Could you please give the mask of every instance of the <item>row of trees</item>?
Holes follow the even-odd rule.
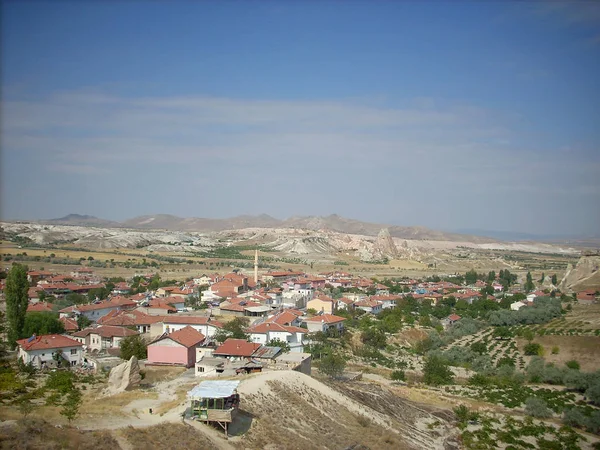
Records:
[[[494,326],[510,326],[520,324],[532,324],[545,323],[561,315],[562,311],[561,303],[560,299],[545,297],[539,297],[534,300],[534,304],[532,307],[522,308],[516,311],[510,310],[499,310],[490,312],[488,318],[490,324]]]

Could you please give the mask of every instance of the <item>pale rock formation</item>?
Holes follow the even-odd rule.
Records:
[[[390,234],[389,229],[383,228],[379,233],[377,239],[375,243],[375,251],[379,253],[383,256],[386,256],[392,258],[397,257],[398,253],[398,250]]]
[[[563,292],[575,292],[586,289],[592,289],[600,287],[600,256],[582,256],[574,268],[570,263],[568,266],[565,274],[559,285],[560,290]]]
[[[136,357],[132,356],[129,360],[113,368],[109,375],[108,385],[106,395],[114,395],[118,393],[123,392],[139,385],[141,379],[139,363]]]

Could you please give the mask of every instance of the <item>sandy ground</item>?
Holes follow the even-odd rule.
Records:
[[[84,413],[74,424],[81,428],[90,430],[101,429],[115,429],[127,426],[150,426],[165,422],[181,421],[181,414],[185,411],[187,404],[184,396],[182,400],[173,405],[165,412],[161,412],[161,406],[180,399],[182,389],[189,389],[199,382],[194,376],[193,370],[190,369],[175,379],[158,383],[150,390],[159,394],[156,398],[136,399],[120,409],[121,415],[94,416],[94,420],[90,422],[90,416],[86,417]],[[152,408],[153,414],[149,413]]]

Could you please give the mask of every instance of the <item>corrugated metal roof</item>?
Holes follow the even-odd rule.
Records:
[[[195,398],[224,398],[233,395],[238,386],[241,381],[221,380],[212,380],[208,381],[204,381],[188,392],[188,397]]]
[[[254,358],[267,358],[271,359],[281,352],[281,348],[279,347],[268,347],[264,346],[260,348],[251,356]]]

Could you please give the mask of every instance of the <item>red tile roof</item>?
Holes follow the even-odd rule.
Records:
[[[153,342],[155,342],[167,338],[169,338],[188,348],[196,345],[205,340],[205,336],[190,326],[187,326],[179,330],[162,336]]]
[[[271,322],[276,323],[282,325],[288,325],[298,319],[298,315],[291,311],[286,310],[266,319],[266,322]]]
[[[65,331],[70,332],[77,331],[79,328],[76,320],[72,318],[64,317],[59,319],[60,322],[62,322],[64,327]]]
[[[104,325],[123,326],[131,326],[148,325],[162,321],[162,316],[152,316],[144,313],[138,310],[113,310],[108,314],[97,320],[97,323]]]
[[[222,323],[218,321],[202,316],[195,316],[173,315],[169,315],[167,316],[160,316],[160,321],[166,324],[173,324],[196,325],[206,325],[213,326],[217,328],[222,328]]]
[[[345,318],[329,314],[324,314],[322,315],[321,315],[303,319],[303,321],[314,322],[324,322],[328,324],[341,322],[346,320]]]
[[[292,326],[287,326],[272,322],[263,322],[263,323],[253,326],[248,329],[248,332],[253,333],[265,334],[270,331],[279,332],[298,333],[296,332],[305,333],[309,332],[306,329],[298,327]]]
[[[320,300],[324,302],[328,302],[335,303],[335,300],[332,298],[326,295],[320,295],[316,297],[312,300]]]
[[[27,308],[27,312],[51,312],[53,311],[52,306],[52,304],[48,304],[44,302],[37,302],[39,303],[29,305]]]
[[[261,347],[261,344],[249,342],[242,339],[232,339],[228,339],[214,351],[214,355],[232,356],[245,357],[251,357],[256,350]]]
[[[83,345],[79,342],[66,336],[55,334],[45,335],[38,336],[29,341],[32,338],[17,340],[16,342],[25,351],[50,349],[70,347],[79,347]]]
[[[96,327],[89,327],[73,334],[73,336],[80,337],[85,337],[91,334],[96,334],[104,338],[121,337],[126,337],[140,334],[138,332],[125,327],[105,325],[101,325]]]
[[[453,314],[449,316],[448,315],[448,319],[451,321],[457,321],[461,319],[461,316],[456,315],[458,314]]]

